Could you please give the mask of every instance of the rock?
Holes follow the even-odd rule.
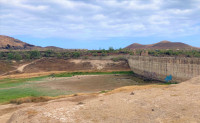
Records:
[[[82,102],[80,102],[76,105],[83,105],[85,103]]]

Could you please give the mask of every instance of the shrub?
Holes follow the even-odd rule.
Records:
[[[15,60],[22,60],[22,56],[18,53],[16,53],[15,56]]]
[[[39,51],[35,50],[36,51],[31,51],[30,54],[30,58],[33,59],[37,59],[41,57],[41,55]]]
[[[25,59],[30,59],[31,57],[32,56],[28,53],[25,53],[24,56]]]
[[[3,55],[0,51],[0,59],[3,59]]]
[[[52,50],[49,50],[45,51],[45,57],[54,57],[54,52]]]
[[[109,47],[109,51],[111,52],[115,50],[114,49],[113,47]]]
[[[77,58],[80,57],[80,52],[73,52],[72,56],[73,58]]]
[[[114,62],[121,61],[126,61],[126,58],[122,57],[117,57],[110,59],[114,61]]]
[[[91,54],[94,56],[98,56],[98,54],[96,53]]]
[[[14,54],[12,53],[8,53],[7,58],[10,60],[14,59]]]
[[[57,52],[59,53],[56,53],[56,57],[59,58],[63,57],[62,56],[61,53]]]

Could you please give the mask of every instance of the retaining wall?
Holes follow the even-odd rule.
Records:
[[[175,57],[162,57],[144,56],[129,56],[128,58],[128,62],[131,69],[136,73],[140,75],[142,75],[149,78],[156,79],[164,81],[166,77],[172,75],[172,80],[174,81],[178,81],[178,82],[190,79],[196,76],[200,75],[200,59],[198,58],[193,58]]]

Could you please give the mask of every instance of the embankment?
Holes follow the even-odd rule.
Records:
[[[24,68],[24,73],[30,73],[41,72],[58,71],[130,71],[130,68],[127,62],[125,61],[118,61],[114,62],[113,60],[107,59],[69,59],[67,60],[63,59],[49,58],[45,58],[40,60],[39,60],[34,63],[29,65]]]
[[[144,56],[129,56],[128,58],[128,62],[131,69],[136,73],[140,75],[142,75],[149,78],[156,79],[164,81],[166,77],[171,75],[172,76],[172,80],[175,81],[179,82],[190,79],[199,75],[200,75],[200,59],[198,58],[193,58],[175,57],[162,57]]]

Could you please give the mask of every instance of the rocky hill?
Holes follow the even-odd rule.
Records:
[[[61,48],[52,46],[44,47],[37,46],[23,42],[23,41],[16,39],[15,38],[3,35],[0,35],[0,50],[12,50],[10,49],[15,50],[64,50]]]
[[[31,49],[35,47],[36,47],[36,46],[26,43],[14,38],[8,36],[0,35],[0,49]]]
[[[125,48],[129,49],[188,49],[186,50],[193,49],[200,49],[196,47],[195,47],[179,42],[178,42],[162,41],[161,42],[153,44],[148,45],[144,45],[136,43],[130,45]]]

